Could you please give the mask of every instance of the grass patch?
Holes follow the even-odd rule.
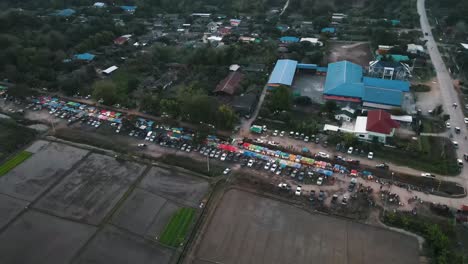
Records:
[[[441,133],[445,131],[446,130],[445,123],[443,120],[437,119],[433,119],[423,118],[421,119],[422,125],[422,133]]]
[[[183,242],[186,236],[190,226],[193,220],[195,212],[195,209],[191,208],[180,208],[177,212],[173,214],[169,222],[164,229],[160,238],[160,242],[165,245],[172,247],[176,247],[180,246]]]
[[[4,175],[17,166],[27,159],[33,154],[31,153],[26,151],[22,151],[22,152],[18,154],[12,158],[8,160],[0,166],[0,176],[2,176]]]
[[[37,134],[35,130],[25,127],[19,124],[15,120],[9,119],[0,119],[0,160],[7,157],[34,139]]]
[[[448,138],[426,136],[422,136],[417,140],[407,140],[399,139],[395,142],[396,148],[388,148],[382,149],[378,152],[379,158],[381,158],[397,164],[414,168],[423,171],[446,175],[456,175],[460,172],[456,162],[456,154],[455,149],[452,143]]]
[[[210,170],[208,173],[208,167],[206,161],[202,162],[189,157],[173,155],[174,154],[168,154],[158,159],[158,160],[166,164],[175,166],[179,167],[198,173],[213,177],[221,175],[225,167],[218,165],[215,159],[210,159]]]

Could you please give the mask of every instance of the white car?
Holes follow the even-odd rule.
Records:
[[[317,156],[324,158],[329,158],[330,156],[330,155],[324,152],[319,152],[318,151]]]
[[[137,147],[142,147],[140,148],[145,147],[146,147],[146,144],[141,143],[137,145],[139,146]]]
[[[268,162],[267,162],[264,167],[265,171],[266,170],[270,169],[271,164]]]
[[[298,186],[297,187],[295,193],[296,196],[300,196],[302,191],[302,189],[300,185]]]
[[[247,167],[252,167],[254,163],[254,160],[250,159],[247,164]]]
[[[352,154],[353,152],[353,147],[349,147],[347,152],[348,154]]]
[[[274,130],[273,135],[274,136],[278,136],[278,130]]]
[[[421,176],[424,177],[436,178],[434,177],[436,176],[430,173],[423,172],[422,174],[421,172]]]
[[[452,141],[453,145],[454,145],[455,149],[458,149],[459,145],[457,141]]]
[[[309,142],[309,136],[305,136],[304,141],[305,142]]]
[[[317,185],[321,186],[323,183],[323,177],[319,177],[317,180]]]
[[[224,175],[226,175],[230,173],[231,169],[230,168],[226,168],[223,172]]]
[[[227,156],[227,154],[225,153],[223,153],[220,158],[221,161],[225,161],[225,160]]]
[[[450,122],[446,122],[446,128],[451,128],[451,126]]]
[[[278,165],[275,163],[274,163],[271,168],[270,171],[273,172],[277,169]]]
[[[468,124],[468,118],[465,117],[464,119],[464,123],[467,124]]]
[[[457,159],[457,162],[459,167],[463,167],[463,161],[461,159]]]
[[[281,131],[280,134],[281,138],[282,137],[285,135],[285,131]]]
[[[368,159],[371,159],[372,161],[374,154],[373,152],[369,152],[368,155]]]

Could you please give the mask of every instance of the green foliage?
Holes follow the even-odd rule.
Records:
[[[180,208],[177,212],[173,214],[169,222],[166,226],[161,235],[159,240],[161,243],[171,247],[176,247],[180,246],[183,242],[186,236],[190,226],[193,220],[195,212],[195,209],[191,208]]]
[[[102,99],[104,104],[108,105],[112,105],[115,104],[118,98],[117,95],[117,89],[115,84],[110,80],[102,80],[94,83],[93,87],[93,91],[92,95],[95,100],[99,100]]]
[[[221,105],[218,109],[217,119],[217,123],[220,128],[225,129],[229,129],[233,128],[235,124],[238,120],[237,116],[230,106],[226,105]]]
[[[0,159],[19,149],[20,148],[31,141],[36,135],[36,131],[22,126],[18,124],[12,119],[0,119]]]
[[[151,114],[155,114],[159,113],[160,106],[160,102],[159,98],[155,95],[146,95],[148,96],[144,96],[140,104],[140,110],[144,111]]]
[[[32,94],[32,91],[30,87],[23,83],[21,83],[14,86],[8,90],[8,94],[11,96],[20,98],[24,98]]]
[[[7,161],[1,165],[0,166],[0,176],[2,176],[9,172],[9,171],[13,169],[27,159],[33,154],[24,150],[23,152],[21,152],[17,155]]]
[[[439,264],[453,263],[451,264],[463,263],[464,257],[456,253],[454,243],[450,241],[449,236],[453,236],[454,231],[452,225],[448,223],[444,223],[445,231],[438,223],[433,223],[428,219],[397,213],[387,212],[383,219],[386,224],[407,230],[418,234],[424,237],[428,256],[432,258],[432,263]]]
[[[287,111],[291,109],[292,103],[292,95],[289,87],[285,86],[279,86],[274,89],[270,94],[268,99],[268,108],[272,111]]]
[[[430,86],[422,84],[418,84],[414,85],[411,85],[410,90],[413,92],[429,92],[431,90]]]

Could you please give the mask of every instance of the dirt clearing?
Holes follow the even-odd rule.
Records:
[[[230,190],[225,194],[210,223],[196,254],[198,259],[215,263],[334,263],[338,264],[343,263],[388,263],[413,264],[418,263],[418,244],[415,238],[371,226],[319,214],[312,214],[300,209],[281,202],[238,190]]]
[[[370,47],[368,42],[330,42],[329,54],[328,57],[324,58],[326,64],[339,61],[346,60],[353,62],[364,67],[369,67],[369,61],[373,61],[373,56],[371,52]]]

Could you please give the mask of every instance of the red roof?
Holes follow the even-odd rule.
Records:
[[[399,127],[399,123],[391,119],[391,115],[389,113],[382,110],[370,110],[372,111],[368,111],[367,123],[366,128],[367,131],[379,133],[384,134],[390,134],[394,128],[398,128]]]
[[[116,38],[114,41],[114,43],[118,45],[122,45],[123,44],[129,40],[129,38],[123,36]]]
[[[237,88],[240,86],[240,82],[242,81],[244,76],[242,73],[238,72],[231,72],[228,76],[219,83],[214,91],[215,92],[223,92],[232,95],[236,92]]]

